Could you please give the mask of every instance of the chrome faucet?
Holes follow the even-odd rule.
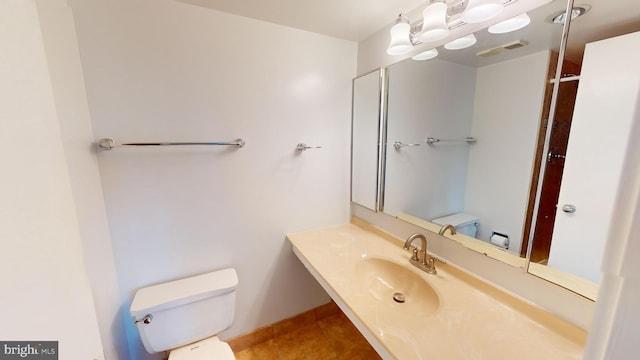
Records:
[[[457,232],[454,226],[450,224],[444,224],[439,231],[439,235],[444,235],[444,233],[448,230],[450,230],[451,234],[452,235],[456,235]]]
[[[436,274],[437,272],[435,267],[434,258],[428,255],[427,250],[427,241],[425,236],[419,233],[415,233],[408,237],[404,244],[403,248],[406,250],[412,250],[412,256],[410,259],[410,263],[422,270],[430,274]],[[413,241],[420,238],[421,242],[421,247],[419,252],[418,248],[412,245]]]

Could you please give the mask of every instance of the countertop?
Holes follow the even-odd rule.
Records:
[[[451,264],[436,263],[439,272],[435,275],[426,274],[408,263],[410,253],[402,249],[403,240],[384,233],[365,223],[339,226],[287,235],[295,253],[305,266],[384,358],[407,360],[416,359],[581,359],[586,341],[585,331],[529,303],[483,281]],[[362,282],[359,264],[368,259],[382,259],[404,266],[427,282],[439,298],[436,311],[423,313],[410,307],[411,294],[403,304],[377,299]]]

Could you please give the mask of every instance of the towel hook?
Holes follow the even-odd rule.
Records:
[[[393,143],[393,148],[394,146],[395,150],[399,151],[401,148],[409,146],[419,146],[422,144],[416,143],[404,143],[400,141],[397,141]]]
[[[301,152],[305,151],[309,149],[319,149],[323,147],[319,146],[308,146],[307,144],[303,143],[298,143],[295,148],[296,150]]]

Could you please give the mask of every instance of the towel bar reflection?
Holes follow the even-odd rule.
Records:
[[[115,147],[134,146],[175,146],[198,145],[212,145],[235,146],[239,148],[244,147],[246,143],[243,139],[239,138],[231,142],[144,142],[122,143],[117,143],[112,139],[108,138],[104,138],[98,141],[98,146],[103,149],[110,150]]]
[[[478,140],[472,137],[468,137],[461,139],[441,139],[430,137],[426,138],[426,143],[430,145],[441,142],[459,142],[470,143],[474,143]]]

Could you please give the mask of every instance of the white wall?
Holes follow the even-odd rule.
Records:
[[[464,207],[464,197],[469,145],[465,143],[442,143],[428,146],[425,140],[429,137],[444,139],[460,139],[471,135],[476,68],[437,59],[426,61],[416,61],[409,59],[389,67],[388,122],[385,192],[385,213],[394,215],[403,212],[429,220],[462,211]],[[392,144],[397,141],[420,145],[405,147],[396,151]]]
[[[0,264],[0,280],[2,287],[0,314],[0,340],[59,341],[59,358],[72,359],[100,359],[103,352],[90,288],[83,262],[83,252],[71,185],[67,170],[58,120],[35,1],[13,0],[1,0],[0,5],[0,48],[4,49],[0,66],[0,99],[0,160],[3,167],[0,191],[0,232],[2,260]]]
[[[633,91],[622,94],[621,98],[625,98],[634,109],[633,114],[626,114],[631,121],[629,132],[629,141],[626,147],[620,179],[605,245],[601,269],[602,273],[601,289],[598,298],[598,306],[594,315],[594,323],[589,335],[589,339],[584,359],[592,360],[601,359],[630,359],[636,357],[640,349],[640,343],[637,339],[640,332],[640,310],[637,305],[640,297],[640,243],[639,239],[640,229],[640,148],[636,145],[640,136],[640,95],[636,89],[635,100],[628,97]],[[619,38],[611,45],[616,46],[623,45],[623,49],[632,51],[637,48],[639,32],[630,36]],[[624,71],[625,77],[613,76],[619,81],[626,78],[626,70],[636,74],[638,66],[636,61],[631,66],[619,69]],[[617,58],[614,54],[615,61],[625,61]],[[636,77],[635,86],[639,83]],[[626,44],[624,40],[631,41]],[[607,68],[611,72],[613,68]]]
[[[343,223],[349,221],[349,144],[351,101],[351,81],[355,74],[357,44],[168,0],[117,0],[74,1],[74,15],[95,138],[111,137],[118,141],[223,141],[243,137],[248,144],[242,150],[222,147],[122,148],[98,154],[124,315],[132,358],[147,358],[127,311],[136,289],[147,285],[230,266],[237,268],[240,282],[235,324],[221,336],[227,339],[327,302],[327,296],[291,252],[285,240],[285,233]],[[298,141],[324,147],[299,154],[293,150]]]
[[[476,84],[476,93],[472,131],[471,135],[479,140],[470,148],[468,174],[465,198],[465,212],[480,217],[477,238],[488,241],[492,231],[508,234],[511,240],[509,251],[515,254],[520,254],[523,226],[528,198],[531,175],[542,108],[549,57],[549,53],[545,51],[539,53],[479,68]]]
[[[93,135],[83,78],[72,12],[66,0],[42,0],[37,2],[39,15],[56,109],[59,119],[61,133],[77,216],[85,263],[95,304],[103,347],[107,359],[126,359],[128,355],[123,320],[119,313],[121,304],[100,177],[97,158],[91,148],[93,140]]]

